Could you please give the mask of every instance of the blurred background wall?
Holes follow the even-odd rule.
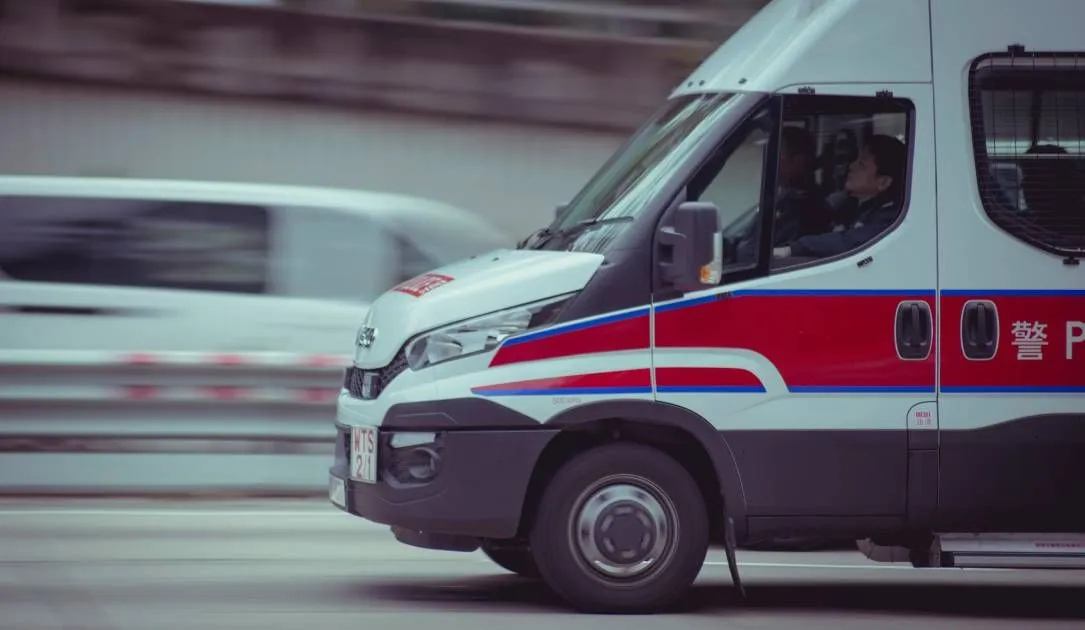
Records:
[[[99,175],[245,181],[380,189],[432,197],[470,209],[516,235],[548,222],[554,206],[567,200],[624,138],[710,50],[748,19],[766,0],[65,0],[0,0],[0,173],[17,174]]]

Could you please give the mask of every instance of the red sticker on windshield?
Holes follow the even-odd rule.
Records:
[[[452,281],[454,277],[436,273],[427,273],[411,279],[394,287],[392,290],[416,297],[420,297]]]

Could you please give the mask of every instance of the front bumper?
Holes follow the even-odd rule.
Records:
[[[558,431],[539,426],[496,428],[455,426],[398,428],[391,426],[379,426],[375,484],[349,478],[351,433],[348,426],[338,424],[334,465],[330,470],[333,486],[337,480],[343,480],[342,504],[337,504],[332,490],[333,504],[351,514],[398,529],[452,536],[502,539],[516,536],[528,484],[541,452]],[[404,483],[395,471],[402,449],[393,448],[393,439],[398,433],[412,437],[435,435],[441,462],[432,477],[422,482]]]

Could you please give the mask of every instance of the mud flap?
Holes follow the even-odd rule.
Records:
[[[726,507],[724,514],[725,524],[725,552],[729,570],[733,583],[737,589],[742,600],[746,601],[746,593],[739,574],[736,553],[736,540],[734,528],[734,520],[726,512]]]

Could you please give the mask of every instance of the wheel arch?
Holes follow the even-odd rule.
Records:
[[[708,505],[713,533],[722,536],[724,508],[733,521],[736,538],[743,539],[746,529],[746,501],[736,460],[724,436],[701,416],[687,409],[667,403],[641,400],[618,400],[588,403],[564,410],[547,421],[544,426],[560,429],[540,454],[530,478],[521,511],[518,535],[524,537],[534,519],[536,506],[544,488],[562,463],[577,453],[602,444],[620,440],[634,441],[659,448],[672,456],[693,475]]]

